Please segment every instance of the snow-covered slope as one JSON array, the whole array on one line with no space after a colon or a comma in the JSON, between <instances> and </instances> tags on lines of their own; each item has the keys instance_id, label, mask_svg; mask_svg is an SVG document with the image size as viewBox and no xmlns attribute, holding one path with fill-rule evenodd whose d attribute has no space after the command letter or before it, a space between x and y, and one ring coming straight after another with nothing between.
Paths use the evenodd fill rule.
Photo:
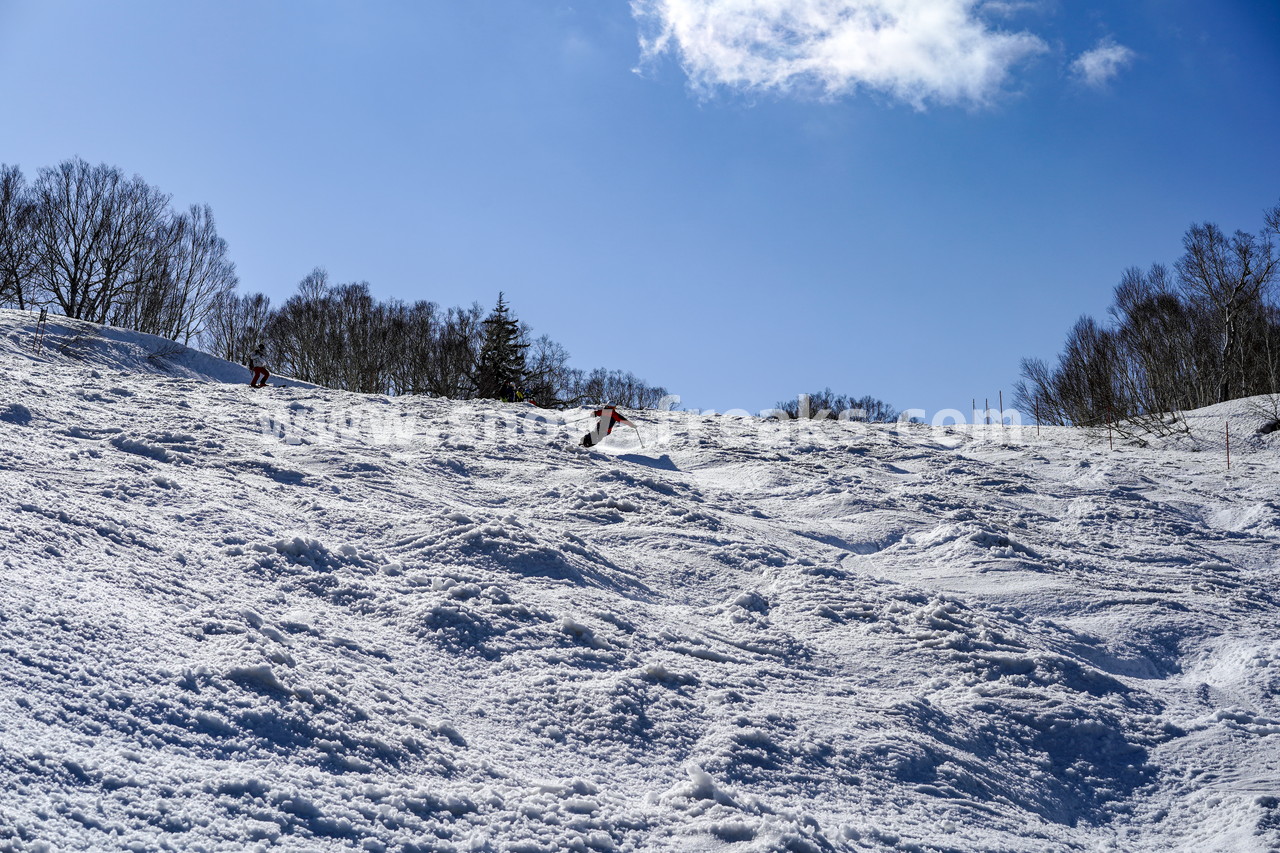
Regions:
<instances>
[{"instance_id":1,"label":"snow-covered slope","mask_svg":"<svg viewBox=\"0 0 1280 853\"><path fill-rule=\"evenodd\" d=\"M1009 436L652 413L638 416L646 447L621 431L588 452L559 414L490 403L368 397L312 388L248 389L247 370L192 353L150 358L157 340L111 331L104 343L29 351L29 315L1 312L0 329L0 850L731 851L1264 851L1280 849L1280 497L1275 435L1241 442L1228 475L1217 451L1119 446L1060 428Z\"/></svg>"},{"instance_id":2,"label":"snow-covered slope","mask_svg":"<svg viewBox=\"0 0 1280 853\"><path fill-rule=\"evenodd\" d=\"M0 351L7 356L41 363L68 363L123 374L152 373L210 382L233 383L248 382L252 372L248 368L217 358L162 337L50 315L44 328L40 330L35 314L0 308ZM315 387L310 384L284 377L272 377L271 384L292 387Z\"/></svg>"}]
</instances>

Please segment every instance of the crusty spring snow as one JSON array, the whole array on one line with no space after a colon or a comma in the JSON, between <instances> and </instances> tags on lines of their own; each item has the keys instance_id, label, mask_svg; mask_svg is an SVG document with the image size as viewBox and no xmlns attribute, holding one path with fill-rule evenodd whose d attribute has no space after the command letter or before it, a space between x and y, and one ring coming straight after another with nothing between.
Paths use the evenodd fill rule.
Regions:
<instances>
[{"instance_id":1,"label":"crusty spring snow","mask_svg":"<svg viewBox=\"0 0 1280 853\"><path fill-rule=\"evenodd\" d=\"M250 390L247 370L151 337L54 318L38 355L30 313L0 311L0 850L9 851L789 851L1274 851L1280 849L1280 434L1255 435L1264 418L1245 401L1192 414L1193 435L1138 443L1086 431L803 423L679 412L633 413L645 446L625 426L592 451L577 446L583 414L480 401L365 396L299 385ZM1233 429L1231 472L1225 471L1225 420Z\"/></svg>"}]
</instances>

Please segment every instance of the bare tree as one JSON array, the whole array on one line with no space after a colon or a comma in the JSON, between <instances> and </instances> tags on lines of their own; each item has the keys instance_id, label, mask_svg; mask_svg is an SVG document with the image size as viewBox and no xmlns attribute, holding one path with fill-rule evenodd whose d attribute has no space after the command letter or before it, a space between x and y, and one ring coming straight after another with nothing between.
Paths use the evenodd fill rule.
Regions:
<instances>
[{"instance_id":1,"label":"bare tree","mask_svg":"<svg viewBox=\"0 0 1280 853\"><path fill-rule=\"evenodd\" d=\"M257 346L265 341L264 331L271 314L269 298L260 293L241 295L229 291L216 295L211 302L207 323L201 335L201 345L207 351L221 358L238 363L243 363Z\"/></svg>"},{"instance_id":2,"label":"bare tree","mask_svg":"<svg viewBox=\"0 0 1280 853\"><path fill-rule=\"evenodd\" d=\"M421 300L408 305L398 304L396 330L401 357L394 362L391 375L398 394L414 394L427 393L428 382L427 374L432 352L432 343L439 320L439 306L433 302Z\"/></svg>"},{"instance_id":3,"label":"bare tree","mask_svg":"<svg viewBox=\"0 0 1280 853\"><path fill-rule=\"evenodd\" d=\"M452 398L466 398L474 395L476 387L474 376L483 336L484 311L478 302L467 308L452 307L447 310L442 322L436 326L431 357L426 365L427 391L433 395Z\"/></svg>"},{"instance_id":4,"label":"bare tree","mask_svg":"<svg viewBox=\"0 0 1280 853\"><path fill-rule=\"evenodd\" d=\"M668 393L664 387L651 385L630 372L596 368L582 378L573 392L572 402L594 405L614 405L632 408L655 408Z\"/></svg>"},{"instance_id":5,"label":"bare tree","mask_svg":"<svg viewBox=\"0 0 1280 853\"><path fill-rule=\"evenodd\" d=\"M1058 397L1055 372L1043 359L1023 359L1021 363L1021 377L1014 385L1013 402L1016 409L1031 413L1037 422L1047 424L1064 424L1069 422L1064 406Z\"/></svg>"},{"instance_id":6,"label":"bare tree","mask_svg":"<svg viewBox=\"0 0 1280 853\"><path fill-rule=\"evenodd\" d=\"M1124 397L1137 403L1138 411L1161 413L1203 405L1198 360L1200 354L1196 345L1195 312L1178 297L1166 268L1156 263L1147 274L1136 268L1128 269L1116 289L1114 302L1110 312L1118 321L1118 343L1122 352L1120 371Z\"/></svg>"},{"instance_id":7,"label":"bare tree","mask_svg":"<svg viewBox=\"0 0 1280 853\"><path fill-rule=\"evenodd\" d=\"M570 402L575 381L580 381L581 371L575 372L568 364L570 356L566 349L546 335L542 335L531 343L527 351L525 389L530 398L546 408Z\"/></svg>"},{"instance_id":8,"label":"bare tree","mask_svg":"<svg viewBox=\"0 0 1280 853\"><path fill-rule=\"evenodd\" d=\"M1069 334L1063 356L1059 393L1071 422L1080 425L1091 425L1111 421L1117 415L1129 412L1129 400L1125 394L1121 374L1124 363L1118 336L1114 331L1105 328L1088 316L1081 318Z\"/></svg>"},{"instance_id":9,"label":"bare tree","mask_svg":"<svg viewBox=\"0 0 1280 853\"><path fill-rule=\"evenodd\" d=\"M321 267L316 267L298 283L298 295L308 300L316 300L327 296L330 290L328 271Z\"/></svg>"},{"instance_id":10,"label":"bare tree","mask_svg":"<svg viewBox=\"0 0 1280 853\"><path fill-rule=\"evenodd\" d=\"M321 342L331 337L332 318L325 309L328 290L327 279L322 270L316 270L300 283L298 293L291 297L271 315L264 334L277 370L305 381L335 387L330 368L332 354L325 352Z\"/></svg>"},{"instance_id":11,"label":"bare tree","mask_svg":"<svg viewBox=\"0 0 1280 853\"><path fill-rule=\"evenodd\" d=\"M332 372L337 378L336 386L361 393L390 393L392 389L392 363L399 355L395 345L398 341L394 307L373 299L367 281L341 285L333 290L328 298L334 321L329 327L330 337L325 341L333 357Z\"/></svg>"},{"instance_id":12,"label":"bare tree","mask_svg":"<svg viewBox=\"0 0 1280 853\"><path fill-rule=\"evenodd\" d=\"M1280 206L1267 214L1267 225L1259 236L1239 231L1229 238L1215 225L1208 223L1191 226L1184 238L1184 254L1177 264L1179 283L1188 301L1203 309L1212 322L1212 330L1218 342L1212 373L1217 385L1217 403L1255 392L1255 384L1250 376L1249 353L1257 343L1257 318L1265 313L1263 307L1277 273L1278 258L1274 248L1272 223L1280 222Z\"/></svg>"},{"instance_id":13,"label":"bare tree","mask_svg":"<svg viewBox=\"0 0 1280 853\"><path fill-rule=\"evenodd\" d=\"M281 371L310 382L362 393L394 393L399 381L411 380L401 364L406 358L406 333L404 312L398 303L381 303L374 299L366 282L328 286L325 271L316 269L299 283L299 291L271 316L265 331L266 338Z\"/></svg>"},{"instance_id":14,"label":"bare tree","mask_svg":"<svg viewBox=\"0 0 1280 853\"><path fill-rule=\"evenodd\" d=\"M899 414L895 408L882 400L868 395L858 398L847 395L837 395L829 387L820 392L799 395L794 399L779 402L774 409L793 419L838 419L877 423L893 422L898 419Z\"/></svg>"},{"instance_id":15,"label":"bare tree","mask_svg":"<svg viewBox=\"0 0 1280 853\"><path fill-rule=\"evenodd\" d=\"M0 164L0 304L12 304L25 311L32 302L32 278L36 263L34 226L36 207L24 177L18 167Z\"/></svg>"},{"instance_id":16,"label":"bare tree","mask_svg":"<svg viewBox=\"0 0 1280 853\"><path fill-rule=\"evenodd\" d=\"M1213 223L1194 225L1184 234L1184 253L1176 265L1176 279L1159 263L1146 272L1128 269L1117 287L1111 313L1115 321L1110 329L1085 316L1073 327L1055 369L1036 359L1022 361L1022 377L1015 389L1015 403L1048 423L1096 424L1105 421L1137 427L1133 433L1183 430L1177 412L1243 397L1280 393L1280 308L1272 301L1280 263L1273 240L1280 231L1280 205L1265 213L1265 227L1256 235L1238 231L1229 238Z\"/></svg>"},{"instance_id":17,"label":"bare tree","mask_svg":"<svg viewBox=\"0 0 1280 853\"><path fill-rule=\"evenodd\" d=\"M202 331L216 298L233 290L237 283L234 264L229 260L226 243L217 233L211 209L207 206L191 206L187 213L171 217L157 229L150 253L138 255L134 289L120 297L109 317L112 323L188 343Z\"/></svg>"},{"instance_id":18,"label":"bare tree","mask_svg":"<svg viewBox=\"0 0 1280 853\"><path fill-rule=\"evenodd\" d=\"M1032 412L1041 422L1086 425L1105 423L1130 411L1130 400L1124 375L1127 365L1118 334L1099 325L1092 317L1082 316L1069 333L1063 353L1059 355L1057 368L1051 370L1040 360L1023 360L1023 378L1015 387L1015 405Z\"/></svg>"},{"instance_id":19,"label":"bare tree","mask_svg":"<svg viewBox=\"0 0 1280 853\"><path fill-rule=\"evenodd\" d=\"M419 301L409 306L398 306L398 318L393 318L388 339L398 341L392 363L393 382L400 393L419 393L458 399L473 396L475 389L474 378L483 332L483 311L477 303L466 309L458 308L441 309L435 302Z\"/></svg>"},{"instance_id":20,"label":"bare tree","mask_svg":"<svg viewBox=\"0 0 1280 853\"><path fill-rule=\"evenodd\" d=\"M168 197L138 177L126 178L119 169L102 164L94 167L78 157L51 168L41 169L32 189L38 208L35 227L39 285L67 317L103 323L117 300L143 281L140 271L148 267L139 260L154 255L157 234L166 221Z\"/></svg>"}]
</instances>

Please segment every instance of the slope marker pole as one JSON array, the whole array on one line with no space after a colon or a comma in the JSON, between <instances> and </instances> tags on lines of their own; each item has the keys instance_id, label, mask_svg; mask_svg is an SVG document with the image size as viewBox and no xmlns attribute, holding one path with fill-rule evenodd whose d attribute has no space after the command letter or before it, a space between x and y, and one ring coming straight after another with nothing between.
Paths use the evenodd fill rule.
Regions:
<instances>
[{"instance_id":1,"label":"slope marker pole","mask_svg":"<svg viewBox=\"0 0 1280 853\"><path fill-rule=\"evenodd\" d=\"M1229 420L1227 420L1225 428L1226 438L1226 454L1227 470L1230 471L1231 467L1230 444L1230 437Z\"/></svg>"},{"instance_id":2,"label":"slope marker pole","mask_svg":"<svg viewBox=\"0 0 1280 853\"><path fill-rule=\"evenodd\" d=\"M40 354L47 326L48 311L47 308L41 308L39 316L33 349L36 354Z\"/></svg>"}]
</instances>

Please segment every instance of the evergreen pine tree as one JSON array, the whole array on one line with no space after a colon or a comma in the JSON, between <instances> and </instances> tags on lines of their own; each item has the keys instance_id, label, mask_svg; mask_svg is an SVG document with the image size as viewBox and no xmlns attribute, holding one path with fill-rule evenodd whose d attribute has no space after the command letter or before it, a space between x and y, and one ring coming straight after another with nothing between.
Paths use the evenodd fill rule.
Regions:
<instances>
[{"instance_id":1,"label":"evergreen pine tree","mask_svg":"<svg viewBox=\"0 0 1280 853\"><path fill-rule=\"evenodd\" d=\"M496 307L484 323L484 335L477 368L476 389L478 397L495 399L507 396L504 391L510 387L519 387L526 371L525 351L529 344L521 342L521 333L518 321L512 316L504 298L504 294L500 292Z\"/></svg>"}]
</instances>

